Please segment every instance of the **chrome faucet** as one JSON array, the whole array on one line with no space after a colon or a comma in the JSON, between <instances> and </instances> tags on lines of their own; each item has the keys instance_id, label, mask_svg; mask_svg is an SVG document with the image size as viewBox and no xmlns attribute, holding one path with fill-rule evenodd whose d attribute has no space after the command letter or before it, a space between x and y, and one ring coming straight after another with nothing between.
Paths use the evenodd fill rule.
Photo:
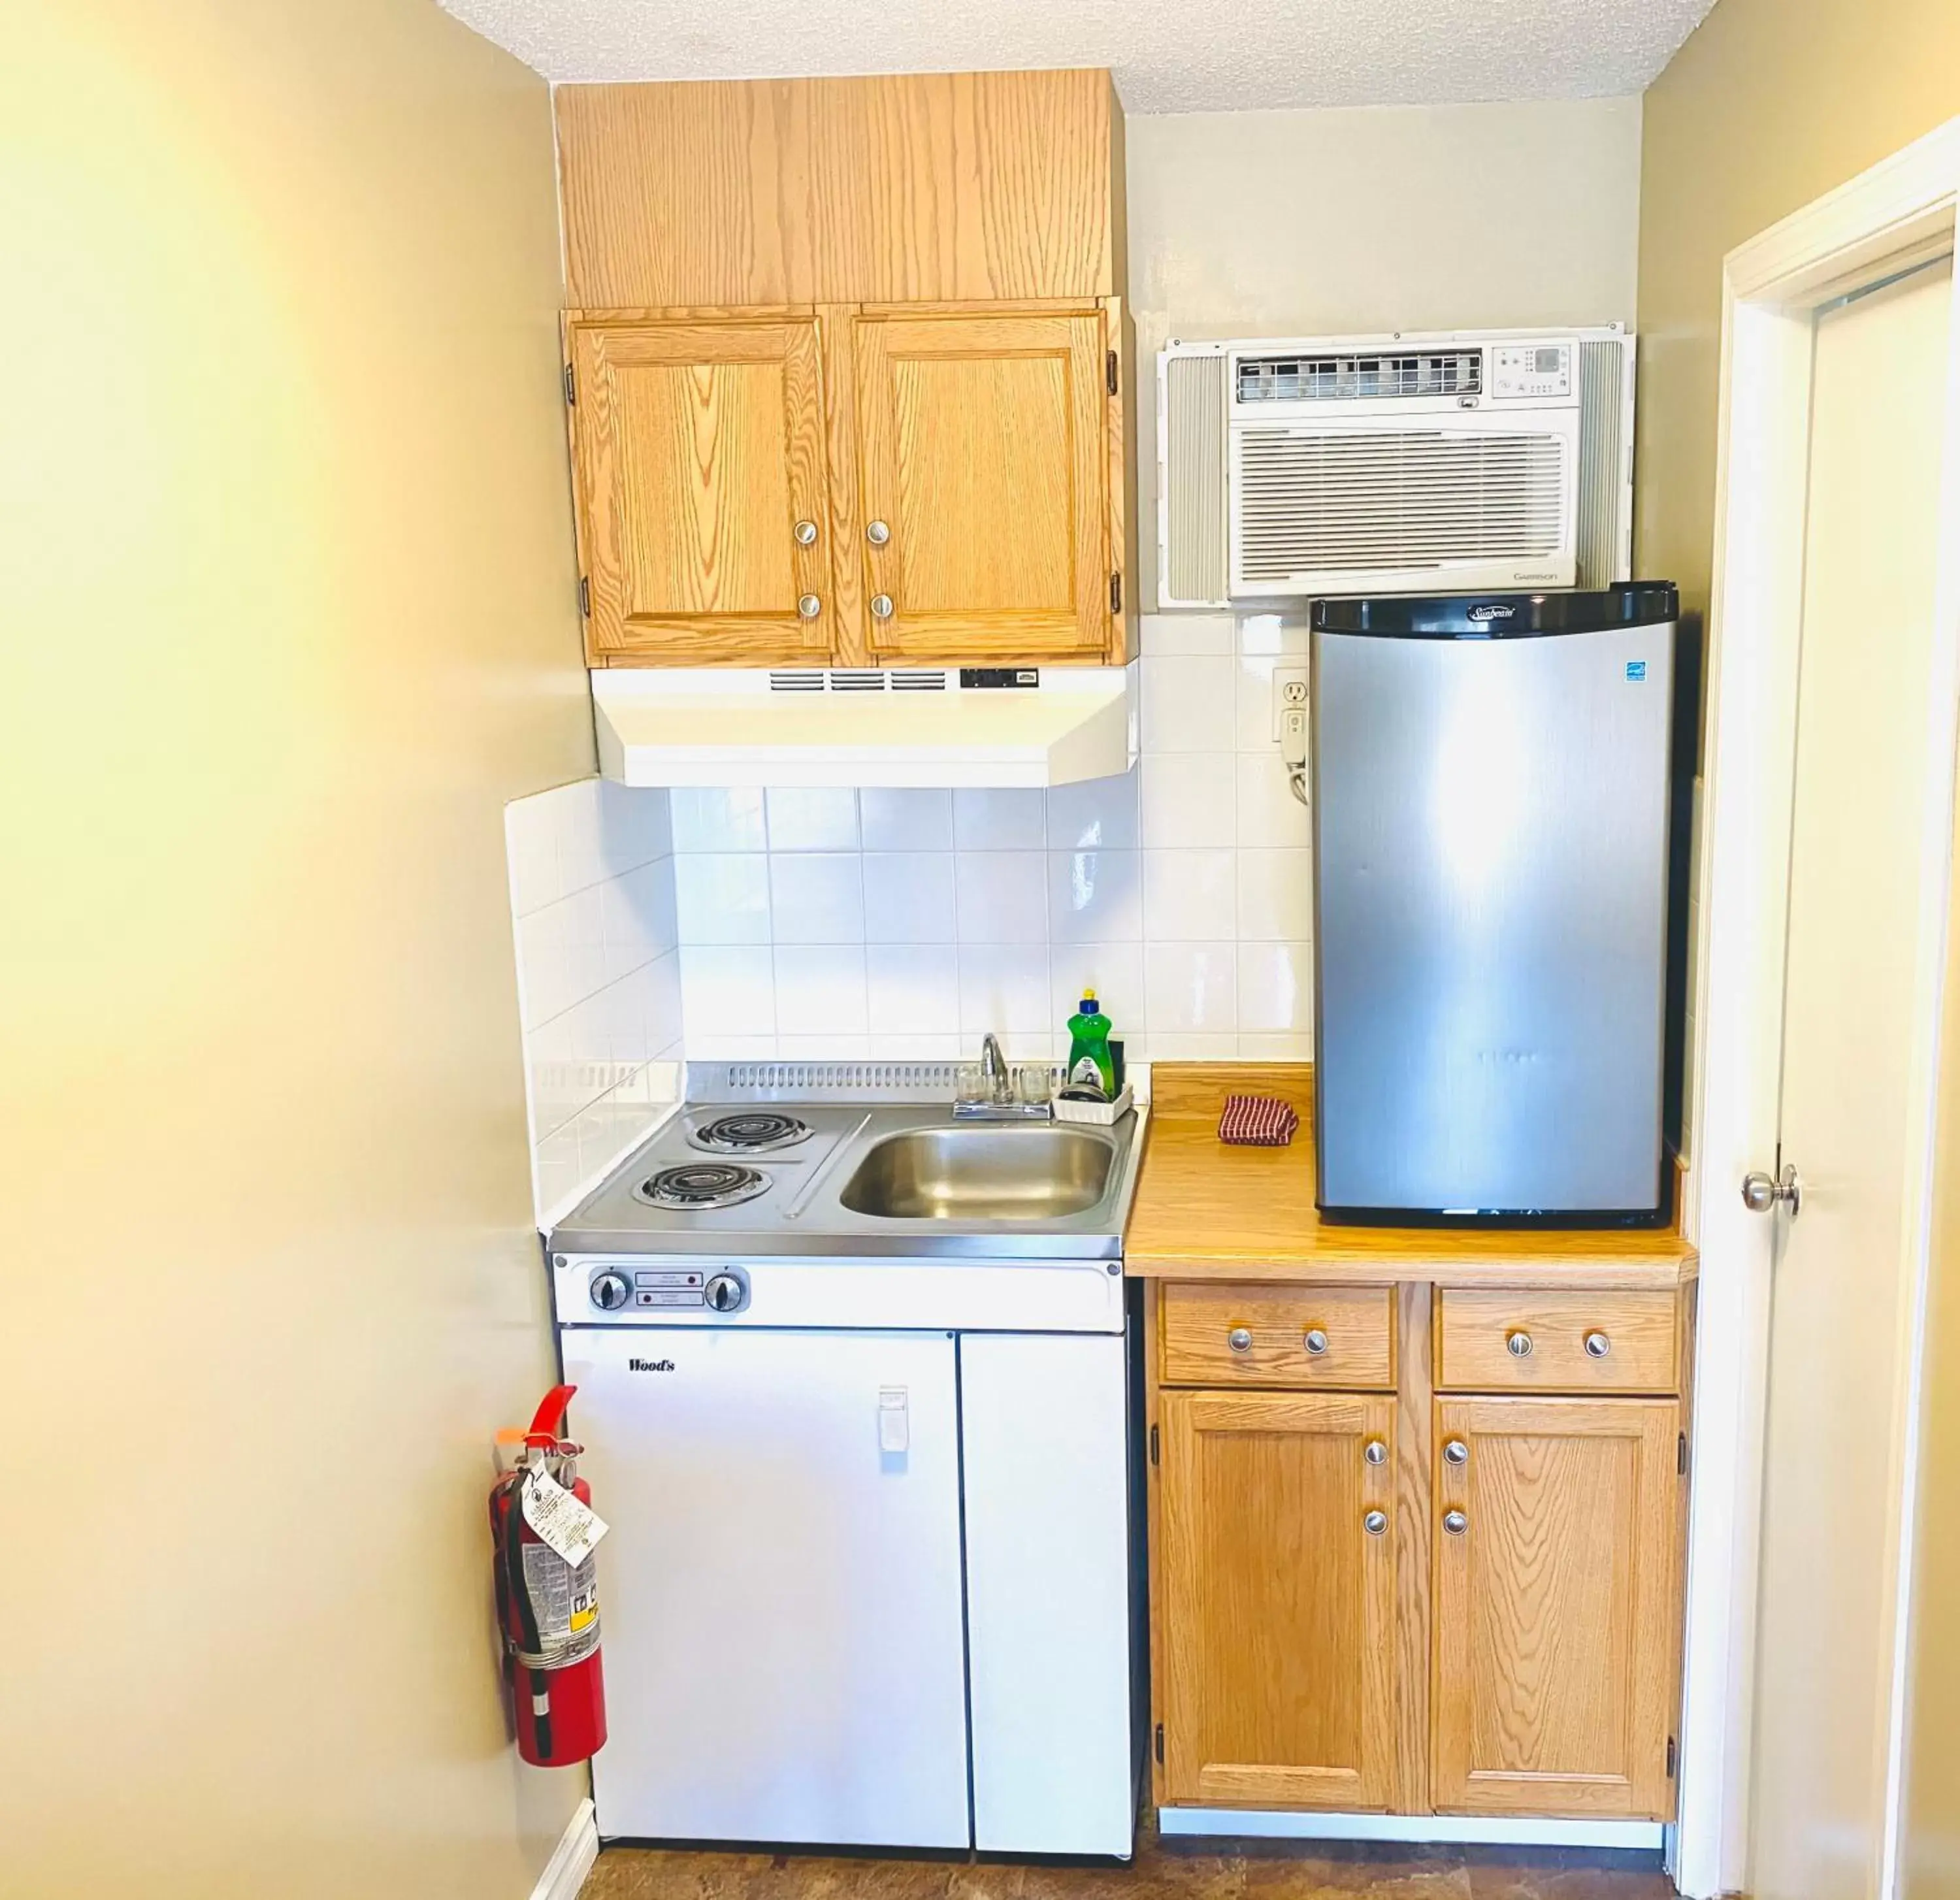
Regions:
<instances>
[{"instance_id":1,"label":"chrome faucet","mask_svg":"<svg viewBox=\"0 0 1960 1900\"><path fill-rule=\"evenodd\" d=\"M1017 1100L1015 1071L1006 1060L996 1035L990 1031L983 1038L979 1065L980 1086L978 1095L956 1098L952 1111L956 1119L1049 1119L1052 1112L1046 1099L1032 1103Z\"/></svg>"}]
</instances>

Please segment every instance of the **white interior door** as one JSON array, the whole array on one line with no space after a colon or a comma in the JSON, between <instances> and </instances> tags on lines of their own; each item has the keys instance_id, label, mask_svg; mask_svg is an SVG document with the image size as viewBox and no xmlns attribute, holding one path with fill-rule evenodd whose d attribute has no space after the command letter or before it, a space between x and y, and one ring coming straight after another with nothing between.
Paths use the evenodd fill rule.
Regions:
<instances>
[{"instance_id":1,"label":"white interior door","mask_svg":"<svg viewBox=\"0 0 1960 1900\"><path fill-rule=\"evenodd\" d=\"M564 1334L565 1377L579 1387L571 1411L599 1511L612 1528L597 1552L609 1739L593 1763L597 1823L603 1836L943 1847L969 1844L955 1347L945 1333L575 1328Z\"/></svg>"},{"instance_id":2,"label":"white interior door","mask_svg":"<svg viewBox=\"0 0 1960 1900\"><path fill-rule=\"evenodd\" d=\"M1885 1868L1910 1329L1917 1277L1914 1143L1924 1144L1930 1058L1917 977L1928 905L1944 914L1944 890L1925 888L1929 786L1943 785L1949 765L1930 753L1936 539L1952 278L1949 259L1821 312L1815 326L1777 1158L1800 1171L1804 1195L1799 1218L1780 1211L1771 1311L1760 1583L1750 1891L1761 1900L1869 1900Z\"/></svg>"}]
</instances>

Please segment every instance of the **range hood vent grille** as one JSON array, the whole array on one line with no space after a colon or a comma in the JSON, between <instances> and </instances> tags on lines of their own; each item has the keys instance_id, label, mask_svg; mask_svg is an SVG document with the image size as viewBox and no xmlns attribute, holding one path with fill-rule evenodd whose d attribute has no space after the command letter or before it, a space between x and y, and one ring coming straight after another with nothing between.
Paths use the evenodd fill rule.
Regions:
<instances>
[{"instance_id":1,"label":"range hood vent grille","mask_svg":"<svg viewBox=\"0 0 1960 1900\"><path fill-rule=\"evenodd\" d=\"M771 670L768 679L772 692L821 693L875 693L889 692L943 692L948 689L951 678L947 671L937 670L814 669Z\"/></svg>"}]
</instances>

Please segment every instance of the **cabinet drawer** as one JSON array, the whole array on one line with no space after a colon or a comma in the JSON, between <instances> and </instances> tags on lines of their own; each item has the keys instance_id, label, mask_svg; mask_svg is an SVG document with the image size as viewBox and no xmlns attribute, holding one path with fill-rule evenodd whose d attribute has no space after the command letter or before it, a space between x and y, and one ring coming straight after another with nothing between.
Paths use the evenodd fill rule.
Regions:
<instances>
[{"instance_id":1,"label":"cabinet drawer","mask_svg":"<svg viewBox=\"0 0 1960 1900\"><path fill-rule=\"evenodd\" d=\"M1165 1384L1389 1389L1394 1386L1393 1289L1386 1287L1319 1287L1235 1282L1217 1285L1174 1284L1164 1289L1162 1302L1162 1380Z\"/></svg>"},{"instance_id":2,"label":"cabinet drawer","mask_svg":"<svg viewBox=\"0 0 1960 1900\"><path fill-rule=\"evenodd\" d=\"M1665 1289L1605 1291L1454 1287L1441 1290L1437 1333L1437 1383L1442 1389L1672 1393L1676 1388L1678 1357L1677 1294Z\"/></svg>"}]
</instances>

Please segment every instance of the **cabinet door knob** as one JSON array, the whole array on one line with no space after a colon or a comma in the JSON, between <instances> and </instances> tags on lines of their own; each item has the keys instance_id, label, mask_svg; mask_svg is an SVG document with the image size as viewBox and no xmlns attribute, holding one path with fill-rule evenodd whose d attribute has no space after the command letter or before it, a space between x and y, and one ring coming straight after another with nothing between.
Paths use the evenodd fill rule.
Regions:
<instances>
[{"instance_id":1,"label":"cabinet door knob","mask_svg":"<svg viewBox=\"0 0 1960 1900\"><path fill-rule=\"evenodd\" d=\"M889 619L894 611L894 603L891 596L881 593L872 596L870 605L873 616L881 620Z\"/></svg>"},{"instance_id":2,"label":"cabinet door knob","mask_svg":"<svg viewBox=\"0 0 1960 1900\"><path fill-rule=\"evenodd\" d=\"M1508 1331L1504 1338L1507 1351L1514 1357L1521 1359L1529 1356L1533 1350L1533 1342L1529 1332L1521 1329Z\"/></svg>"},{"instance_id":3,"label":"cabinet door knob","mask_svg":"<svg viewBox=\"0 0 1960 1900\"><path fill-rule=\"evenodd\" d=\"M873 546L882 547L886 546L891 539L891 530L887 523L881 519L873 519L867 524L865 532L867 542Z\"/></svg>"},{"instance_id":4,"label":"cabinet door knob","mask_svg":"<svg viewBox=\"0 0 1960 1900\"><path fill-rule=\"evenodd\" d=\"M797 605L797 611L800 616L806 619L813 619L819 616L822 611L822 603L819 597L813 592L800 596Z\"/></svg>"},{"instance_id":5,"label":"cabinet door knob","mask_svg":"<svg viewBox=\"0 0 1960 1900\"><path fill-rule=\"evenodd\" d=\"M1328 1346L1328 1336L1324 1329L1315 1326L1306 1330L1303 1337L1304 1350L1311 1356L1321 1356L1327 1351Z\"/></svg>"},{"instance_id":6,"label":"cabinet door knob","mask_svg":"<svg viewBox=\"0 0 1960 1900\"><path fill-rule=\"evenodd\" d=\"M1467 1464L1469 1454L1467 1443L1462 1440L1452 1438L1446 1441L1443 1448L1443 1453L1445 1462L1453 1467L1460 1467Z\"/></svg>"},{"instance_id":7,"label":"cabinet door knob","mask_svg":"<svg viewBox=\"0 0 1960 1900\"><path fill-rule=\"evenodd\" d=\"M1379 1466L1386 1462L1388 1456L1388 1447L1385 1440L1377 1437L1368 1440L1364 1446L1363 1456L1365 1462L1370 1466Z\"/></svg>"},{"instance_id":8,"label":"cabinet door knob","mask_svg":"<svg viewBox=\"0 0 1960 1900\"><path fill-rule=\"evenodd\" d=\"M1363 1522L1364 1531L1370 1536L1378 1538L1385 1534L1388 1526L1388 1519L1386 1513L1379 1509L1372 1509L1365 1514Z\"/></svg>"},{"instance_id":9,"label":"cabinet door knob","mask_svg":"<svg viewBox=\"0 0 1960 1900\"><path fill-rule=\"evenodd\" d=\"M1459 1510L1450 1510L1445 1513L1443 1519L1443 1528L1446 1533L1452 1536L1462 1536L1466 1533L1468 1525L1467 1516Z\"/></svg>"},{"instance_id":10,"label":"cabinet door knob","mask_svg":"<svg viewBox=\"0 0 1960 1900\"><path fill-rule=\"evenodd\" d=\"M1585 1334L1583 1340L1584 1351L1589 1357L1602 1360L1611 1351L1609 1336L1602 1331L1593 1330Z\"/></svg>"},{"instance_id":11,"label":"cabinet door knob","mask_svg":"<svg viewBox=\"0 0 1960 1900\"><path fill-rule=\"evenodd\" d=\"M1252 1349L1253 1338L1249 1329L1242 1326L1232 1328L1227 1335L1228 1348L1235 1354L1246 1354Z\"/></svg>"},{"instance_id":12,"label":"cabinet door knob","mask_svg":"<svg viewBox=\"0 0 1960 1900\"><path fill-rule=\"evenodd\" d=\"M794 539L799 546L807 547L813 545L818 538L818 526L813 520L801 519L794 523L793 532Z\"/></svg>"}]
</instances>

